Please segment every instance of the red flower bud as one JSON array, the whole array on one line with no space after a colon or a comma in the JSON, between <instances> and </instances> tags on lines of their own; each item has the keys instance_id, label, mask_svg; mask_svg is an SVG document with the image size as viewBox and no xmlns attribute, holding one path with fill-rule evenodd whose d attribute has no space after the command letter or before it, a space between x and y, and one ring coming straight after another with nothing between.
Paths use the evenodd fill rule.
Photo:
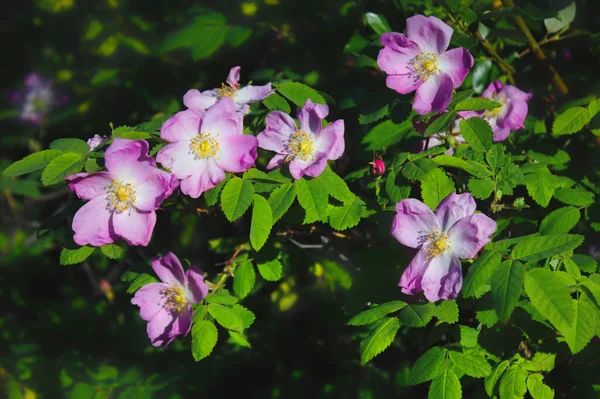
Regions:
<instances>
[{"instance_id":1,"label":"red flower bud","mask_svg":"<svg viewBox=\"0 0 600 399\"><path fill-rule=\"evenodd\" d=\"M376 158L370 164L370 172L371 176L376 177L382 176L385 171L385 165L382 159L380 158Z\"/></svg>"}]
</instances>

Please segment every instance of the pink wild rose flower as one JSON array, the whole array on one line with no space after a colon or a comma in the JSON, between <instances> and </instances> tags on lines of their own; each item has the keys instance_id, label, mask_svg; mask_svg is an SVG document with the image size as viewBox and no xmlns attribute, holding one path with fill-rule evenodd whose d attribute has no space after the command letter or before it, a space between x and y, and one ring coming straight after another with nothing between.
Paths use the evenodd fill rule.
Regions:
<instances>
[{"instance_id":1,"label":"pink wild rose flower","mask_svg":"<svg viewBox=\"0 0 600 399\"><path fill-rule=\"evenodd\" d=\"M147 334L153 346L166 346L177 336L183 334L187 335L191 329L193 313L192 304L200 303L207 296L208 290L201 270L194 266L190 267L185 273L179 260L173 253L169 252L164 256L153 259L151 263L153 269L162 282L149 283L139 289L131 300L131 303L140 307L140 316L143 320L148 321Z\"/></svg>"},{"instance_id":2,"label":"pink wild rose flower","mask_svg":"<svg viewBox=\"0 0 600 399\"><path fill-rule=\"evenodd\" d=\"M407 19L407 36L394 32L382 34L380 40L384 47L379 53L377 61L380 68L387 73L386 86L402 94L407 94L416 90L413 107L418 114L425 114L431 111L444 111L451 101L452 91L460 86L473 65L474 60L471 54L464 48L457 48L446 51L448 47L453 32L452 28L436 17L426 17L422 15L417 15Z\"/></svg>"},{"instance_id":3,"label":"pink wild rose flower","mask_svg":"<svg viewBox=\"0 0 600 399\"><path fill-rule=\"evenodd\" d=\"M221 99L228 97L234 101L236 110L246 115L249 111L249 104L260 101L274 93L271 87L271 83L261 86L248 85L240 89L239 83L241 67L237 66L231 69L226 81L227 85L223 83L221 89L217 88L201 92L195 89L190 89L184 96L183 101L185 106L189 109L197 113L201 113L211 107Z\"/></svg>"},{"instance_id":4,"label":"pink wild rose flower","mask_svg":"<svg viewBox=\"0 0 600 399\"><path fill-rule=\"evenodd\" d=\"M481 97L488 98L502 104L500 107L484 111L481 116L492 125L494 136L494 141L502 141L508 138L511 130L516 130L523 128L523 124L528 112L528 106L527 101L533 96L511 85L505 85L498 80L491 83L482 94Z\"/></svg>"},{"instance_id":5,"label":"pink wild rose flower","mask_svg":"<svg viewBox=\"0 0 600 399\"><path fill-rule=\"evenodd\" d=\"M343 154L345 146L344 139L344 120L337 120L326 127L322 127L322 121L329 113L328 105L314 104L309 98L297 115L300 127L298 128L291 116L279 111L273 111L266 117L266 128L257 136L260 147L277 153L267 165L267 169L272 169L278 167L289 161L289 169L292 176L296 179L300 179L305 174L312 177L317 177L323 172L327 164L327 160L336 160Z\"/></svg>"},{"instance_id":6,"label":"pink wild rose flower","mask_svg":"<svg viewBox=\"0 0 600 399\"><path fill-rule=\"evenodd\" d=\"M243 134L242 114L236 112L234 101L230 98L224 98L201 115L189 110L180 112L163 123L161 130L161 137L171 143L159 151L156 158L159 163L171 170L174 176L181 180L181 192L196 199L204 192L214 187L225 178L225 172L244 172L254 165L257 155L257 137Z\"/></svg>"},{"instance_id":7,"label":"pink wild rose flower","mask_svg":"<svg viewBox=\"0 0 600 399\"><path fill-rule=\"evenodd\" d=\"M90 149L90 151L93 151L99 146L106 142L109 139L106 137L104 137L97 134L96 133L93 137L87 140L87 144L89 145Z\"/></svg>"},{"instance_id":8,"label":"pink wild rose flower","mask_svg":"<svg viewBox=\"0 0 600 399\"><path fill-rule=\"evenodd\" d=\"M405 294L414 294L423 291L426 298L432 302L442 299L455 299L462 286L461 258L473 258L490 240L489 236L496 230L496 222L481 213L475 213L476 203L469 193L460 194L452 193L441 202L434 213L425 204L415 199L405 199L396 204L397 213L393 221L391 233L403 245L417 249L416 254L402 275L399 284Z\"/></svg>"},{"instance_id":9,"label":"pink wild rose flower","mask_svg":"<svg viewBox=\"0 0 600 399\"><path fill-rule=\"evenodd\" d=\"M154 159L148 156L148 142L115 138L113 142L107 149L105 155L106 172L80 173L70 176L66 180L70 188L82 199L90 201L79 209L73 218L74 241L79 245L103 246L122 238L132 245L147 245L151 237L156 221L155 211L176 187L177 180L169 173L157 168Z\"/></svg>"}]
</instances>

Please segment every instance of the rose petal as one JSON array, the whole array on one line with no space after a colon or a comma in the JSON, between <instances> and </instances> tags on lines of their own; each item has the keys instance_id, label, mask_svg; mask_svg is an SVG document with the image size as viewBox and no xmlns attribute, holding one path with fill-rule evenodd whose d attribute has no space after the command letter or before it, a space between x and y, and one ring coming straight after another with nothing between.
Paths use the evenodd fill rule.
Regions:
<instances>
[{"instance_id":1,"label":"rose petal","mask_svg":"<svg viewBox=\"0 0 600 399\"><path fill-rule=\"evenodd\" d=\"M172 143L183 140L184 141L189 141L198 135L202 121L201 117L192 111L188 110L179 112L163 123L161 130L160 137Z\"/></svg>"},{"instance_id":2,"label":"rose petal","mask_svg":"<svg viewBox=\"0 0 600 399\"><path fill-rule=\"evenodd\" d=\"M150 320L147 326L147 333L152 345L158 347L168 343L171 340L168 334L171 329L171 326L174 321L174 317L171 312L163 308Z\"/></svg>"},{"instance_id":3,"label":"rose petal","mask_svg":"<svg viewBox=\"0 0 600 399\"><path fill-rule=\"evenodd\" d=\"M287 153L287 146L289 143L289 137L296 132L297 129L294 120L288 115L279 111L273 111L266 117L266 129L257 135L258 142L258 146L265 149L281 153Z\"/></svg>"},{"instance_id":4,"label":"rose petal","mask_svg":"<svg viewBox=\"0 0 600 399\"><path fill-rule=\"evenodd\" d=\"M198 166L198 161L190 150L190 141L179 141L168 145L167 145L158 152L156 159L161 165L171 170L172 172L177 178L182 179L186 178L192 175Z\"/></svg>"},{"instance_id":5,"label":"rose petal","mask_svg":"<svg viewBox=\"0 0 600 399\"><path fill-rule=\"evenodd\" d=\"M410 198L401 201L396 204L396 215L393 220L391 233L400 243L412 248L419 248L423 243L424 237L426 237L433 231L440 231L440 222L435 214L425 204L418 200Z\"/></svg>"},{"instance_id":6,"label":"rose petal","mask_svg":"<svg viewBox=\"0 0 600 399\"><path fill-rule=\"evenodd\" d=\"M198 267L193 266L186 271L187 290L190 294L188 300L192 303L199 303L207 296L208 292L208 287L204 281L204 277L202 272Z\"/></svg>"},{"instance_id":7,"label":"rose petal","mask_svg":"<svg viewBox=\"0 0 600 399\"><path fill-rule=\"evenodd\" d=\"M185 287L186 281L183 268L177 256L171 252L169 252L162 257L157 257L151 260L151 264L154 271L160 279L162 281L170 286L179 287Z\"/></svg>"},{"instance_id":8,"label":"rose petal","mask_svg":"<svg viewBox=\"0 0 600 399\"><path fill-rule=\"evenodd\" d=\"M219 168L225 171L232 172L244 172L254 165L257 155L257 149L258 141L256 137L249 135L235 135L222 137L219 141L220 148L215 161Z\"/></svg>"},{"instance_id":9,"label":"rose petal","mask_svg":"<svg viewBox=\"0 0 600 399\"><path fill-rule=\"evenodd\" d=\"M422 291L421 282L423 275L427 269L429 262L425 255L423 250L418 250L408 266L404 271L399 282L402 292L408 295L413 295Z\"/></svg>"},{"instance_id":10,"label":"rose petal","mask_svg":"<svg viewBox=\"0 0 600 399\"><path fill-rule=\"evenodd\" d=\"M388 74L398 75L399 74L408 74L413 70L412 61L422 51L414 41L409 40L402 34L394 32L382 34L380 40L384 47L379 53L377 60L379 68Z\"/></svg>"},{"instance_id":11,"label":"rose petal","mask_svg":"<svg viewBox=\"0 0 600 399\"><path fill-rule=\"evenodd\" d=\"M421 15L417 15L406 19L406 25L407 35L408 39L417 43L422 51L427 52L432 52L436 54L442 54L448 47L453 31L451 27L439 19L433 16L427 17Z\"/></svg>"},{"instance_id":12,"label":"rose petal","mask_svg":"<svg viewBox=\"0 0 600 399\"><path fill-rule=\"evenodd\" d=\"M172 177L170 173L159 169L155 169L154 173L149 176L142 184L135 187L136 195L135 208L145 211L153 211L159 208L162 203L172 192Z\"/></svg>"},{"instance_id":13,"label":"rose petal","mask_svg":"<svg viewBox=\"0 0 600 399\"><path fill-rule=\"evenodd\" d=\"M183 98L183 102L186 107L192 112L198 115L202 115L205 111L217 102L217 94L215 90L208 90L201 93L201 92L195 89L191 89L186 92Z\"/></svg>"},{"instance_id":14,"label":"rose petal","mask_svg":"<svg viewBox=\"0 0 600 399\"><path fill-rule=\"evenodd\" d=\"M471 194L467 193L459 194L451 193L440 202L435 212L436 215L442 224L442 231L448 231L456 223L461 219L471 215L476 211L476 204Z\"/></svg>"},{"instance_id":15,"label":"rose petal","mask_svg":"<svg viewBox=\"0 0 600 399\"><path fill-rule=\"evenodd\" d=\"M200 159L196 168L196 171L190 176L180 181L180 185L181 191L185 194L190 196L193 198L197 198L204 192L214 187L225 178L225 174L223 170L219 168L213 159Z\"/></svg>"},{"instance_id":16,"label":"rose petal","mask_svg":"<svg viewBox=\"0 0 600 399\"><path fill-rule=\"evenodd\" d=\"M110 232L109 227L109 223L110 213L107 209L107 202L105 196L97 196L91 200L78 210L74 216L72 227L74 231L74 241L81 246L89 244L93 246L100 246L114 242L115 238Z\"/></svg>"},{"instance_id":17,"label":"rose petal","mask_svg":"<svg viewBox=\"0 0 600 399\"><path fill-rule=\"evenodd\" d=\"M241 67L240 66L236 66L232 68L231 69L226 80L227 83L232 87L238 87L239 85Z\"/></svg>"},{"instance_id":18,"label":"rose petal","mask_svg":"<svg viewBox=\"0 0 600 399\"><path fill-rule=\"evenodd\" d=\"M322 129L316 136L315 149L319 152L327 153L327 159L334 160L339 158L343 153L345 148L344 135L345 126L343 120L336 120L331 124Z\"/></svg>"},{"instance_id":19,"label":"rose petal","mask_svg":"<svg viewBox=\"0 0 600 399\"><path fill-rule=\"evenodd\" d=\"M413 106L413 109L418 113L423 115L431 111L444 111L450 102L451 101L453 85L450 77L447 73L442 73L432 76L420 86L416 90Z\"/></svg>"},{"instance_id":20,"label":"rose petal","mask_svg":"<svg viewBox=\"0 0 600 399\"><path fill-rule=\"evenodd\" d=\"M203 133L209 133L213 135L225 136L230 135L239 135L243 134L242 115L237 113L233 100L229 97L225 97L219 101L207 111L202 122L200 131Z\"/></svg>"},{"instance_id":21,"label":"rose petal","mask_svg":"<svg viewBox=\"0 0 600 399\"><path fill-rule=\"evenodd\" d=\"M456 298L462 286L462 272L460 260L448 250L440 255L431 259L429 265L422 278L421 283L425 297L431 302L435 302L441 299L447 300Z\"/></svg>"},{"instance_id":22,"label":"rose petal","mask_svg":"<svg viewBox=\"0 0 600 399\"><path fill-rule=\"evenodd\" d=\"M465 78L474 64L474 60L470 52L463 48L454 48L440 55L439 60L439 69L449 75L452 80L453 87L457 88L461 86Z\"/></svg>"},{"instance_id":23,"label":"rose petal","mask_svg":"<svg viewBox=\"0 0 600 399\"><path fill-rule=\"evenodd\" d=\"M305 104L298 113L297 117L299 122L300 128L302 131L316 135L320 132L322 124L322 120L328 115L329 109L327 105L321 104L315 104L308 98Z\"/></svg>"},{"instance_id":24,"label":"rose petal","mask_svg":"<svg viewBox=\"0 0 600 399\"><path fill-rule=\"evenodd\" d=\"M115 234L121 237L131 245L136 245L147 246L151 237L156 221L156 213L153 211L137 211L130 210L119 213L117 212L113 212L110 224Z\"/></svg>"},{"instance_id":25,"label":"rose petal","mask_svg":"<svg viewBox=\"0 0 600 399\"><path fill-rule=\"evenodd\" d=\"M491 241L489 236L494 233L497 227L496 222L487 216L481 213L477 213L462 219L453 226L448 232L449 241L453 252L460 258L473 258L481 249L484 246Z\"/></svg>"},{"instance_id":26,"label":"rose petal","mask_svg":"<svg viewBox=\"0 0 600 399\"><path fill-rule=\"evenodd\" d=\"M401 94L407 94L412 92L416 90L425 83L424 81L412 73L411 74L397 75L388 75L386 79L386 86L391 89L392 89Z\"/></svg>"},{"instance_id":27,"label":"rose petal","mask_svg":"<svg viewBox=\"0 0 600 399\"><path fill-rule=\"evenodd\" d=\"M270 95L274 93L271 87L271 83L262 86L258 86L248 85L237 91L234 97L235 102L239 104L247 104L256 102L261 101Z\"/></svg>"},{"instance_id":28,"label":"rose petal","mask_svg":"<svg viewBox=\"0 0 600 399\"><path fill-rule=\"evenodd\" d=\"M277 154L273 156L273 157L267 165L266 168L268 169L272 169L277 168L283 166L283 165L285 161L286 155L282 154Z\"/></svg>"},{"instance_id":29,"label":"rose petal","mask_svg":"<svg viewBox=\"0 0 600 399\"><path fill-rule=\"evenodd\" d=\"M135 292L135 296L131 299L131 303L140 307L140 317L147 322L157 315L158 312L164 308L164 295L160 292L171 287L167 284L155 282L145 285Z\"/></svg>"},{"instance_id":30,"label":"rose petal","mask_svg":"<svg viewBox=\"0 0 600 399\"><path fill-rule=\"evenodd\" d=\"M123 180L127 183L137 185L145 181L156 169L155 167L156 163L154 158L148 156L149 144L143 140L136 140L136 141L117 138L114 138L113 142L108 148L105 154L105 164L108 171L113 177L119 180Z\"/></svg>"},{"instance_id":31,"label":"rose petal","mask_svg":"<svg viewBox=\"0 0 600 399\"><path fill-rule=\"evenodd\" d=\"M92 174L84 173L80 173L69 176L65 179L70 189L81 199L90 200L99 196L106 196L107 192L106 189L111 185L112 179L111 175L107 172L97 172Z\"/></svg>"}]
</instances>

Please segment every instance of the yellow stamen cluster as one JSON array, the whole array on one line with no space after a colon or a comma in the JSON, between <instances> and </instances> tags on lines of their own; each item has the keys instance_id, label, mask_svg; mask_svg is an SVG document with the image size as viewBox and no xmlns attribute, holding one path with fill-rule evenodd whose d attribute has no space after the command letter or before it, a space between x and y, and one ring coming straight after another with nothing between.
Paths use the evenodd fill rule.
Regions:
<instances>
[{"instance_id":1,"label":"yellow stamen cluster","mask_svg":"<svg viewBox=\"0 0 600 399\"><path fill-rule=\"evenodd\" d=\"M424 247L426 254L427 259L438 256L448 249L450 248L450 244L447 233L436 231L432 231L428 236L425 243Z\"/></svg>"},{"instance_id":2,"label":"yellow stamen cluster","mask_svg":"<svg viewBox=\"0 0 600 399\"><path fill-rule=\"evenodd\" d=\"M310 134L300 130L296 130L298 131L290 137L290 142L287 148L293 158L305 161L313 160L314 158L313 154L315 149L315 141L314 137Z\"/></svg>"},{"instance_id":3,"label":"yellow stamen cluster","mask_svg":"<svg viewBox=\"0 0 600 399\"><path fill-rule=\"evenodd\" d=\"M427 81L428 78L435 75L439 73L438 60L436 54L432 53L427 53L423 52L415 57L413 61L413 67L415 71L423 81Z\"/></svg>"},{"instance_id":4,"label":"yellow stamen cluster","mask_svg":"<svg viewBox=\"0 0 600 399\"><path fill-rule=\"evenodd\" d=\"M229 86L228 86L223 83L220 85L223 86L219 89L217 89L217 95L218 99L221 99L225 97L229 97L233 98L234 97L237 90L236 88Z\"/></svg>"},{"instance_id":5,"label":"yellow stamen cluster","mask_svg":"<svg viewBox=\"0 0 600 399\"><path fill-rule=\"evenodd\" d=\"M184 293L183 288L179 287L172 287L165 288L160 291L160 293L165 299L164 305L166 309L175 313L180 313L184 308L187 304L187 300Z\"/></svg>"},{"instance_id":6,"label":"yellow stamen cluster","mask_svg":"<svg viewBox=\"0 0 600 399\"><path fill-rule=\"evenodd\" d=\"M108 188L108 196L107 194L108 207L110 210L114 210L120 213L125 211L131 208L135 211L134 205L136 201L136 192L133 185L122 180L113 179L110 186Z\"/></svg>"},{"instance_id":7,"label":"yellow stamen cluster","mask_svg":"<svg viewBox=\"0 0 600 399\"><path fill-rule=\"evenodd\" d=\"M219 134L214 135L215 137L208 132L203 132L196 136L190 143L189 147L190 153L194 154L196 159L202 159L211 158L217 155L219 151L220 147L218 140Z\"/></svg>"}]
</instances>

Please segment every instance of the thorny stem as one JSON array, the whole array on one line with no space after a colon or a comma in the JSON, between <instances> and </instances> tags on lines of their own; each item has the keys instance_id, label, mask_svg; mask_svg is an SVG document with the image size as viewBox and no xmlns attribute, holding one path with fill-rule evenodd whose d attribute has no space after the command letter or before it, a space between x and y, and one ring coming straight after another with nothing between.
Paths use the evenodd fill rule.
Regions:
<instances>
[{"instance_id":1,"label":"thorny stem","mask_svg":"<svg viewBox=\"0 0 600 399\"><path fill-rule=\"evenodd\" d=\"M514 15L513 20L519 30L523 33L527 40L531 50L538 60L540 60L549 70L552 76L552 81L561 94L566 95L569 90L561 77L552 64L550 64L540 46L529 29L523 18L519 15ZM514 4L513 0L504 0L504 4L509 8L513 8Z\"/></svg>"},{"instance_id":2,"label":"thorny stem","mask_svg":"<svg viewBox=\"0 0 600 399\"><path fill-rule=\"evenodd\" d=\"M236 258L242 250L246 243L241 243L238 247L233 254L230 259L227 260L224 264L225 266L222 273L218 274L219 278L215 284L207 283L211 292L210 295L218 291L225 283L228 277L233 276L234 272L234 268L232 266Z\"/></svg>"},{"instance_id":3,"label":"thorny stem","mask_svg":"<svg viewBox=\"0 0 600 399\"><path fill-rule=\"evenodd\" d=\"M578 31L562 36L561 37L562 31L550 37L545 38L538 42L540 46L544 45L548 43L564 40L574 37L579 36L585 36L590 34L587 32ZM530 47L521 52L518 56L519 59L523 57L531 52Z\"/></svg>"}]
</instances>

